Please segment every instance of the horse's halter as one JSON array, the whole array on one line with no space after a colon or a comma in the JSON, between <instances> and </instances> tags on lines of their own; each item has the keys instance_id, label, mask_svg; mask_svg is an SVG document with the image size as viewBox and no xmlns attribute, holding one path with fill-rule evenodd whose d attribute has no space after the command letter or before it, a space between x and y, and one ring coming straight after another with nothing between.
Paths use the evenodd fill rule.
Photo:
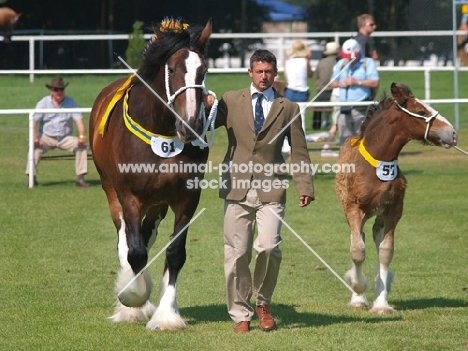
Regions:
<instances>
[{"instance_id":1,"label":"horse's halter","mask_svg":"<svg viewBox=\"0 0 468 351\"><path fill-rule=\"evenodd\" d=\"M424 140L427 141L427 137L429 132L430 127L434 118L436 118L439 114L438 110L434 112L434 114L428 117L422 116L412 112L408 110L402 106L395 100L394 100L396 104L401 110L405 112L411 116L424 119L427 125L424 137Z\"/></svg>"},{"instance_id":2,"label":"horse's halter","mask_svg":"<svg viewBox=\"0 0 468 351\"><path fill-rule=\"evenodd\" d=\"M207 90L203 84L199 85L200 84L189 85L182 87L175 92L171 96L169 85L169 70L167 62L165 65L165 81L166 93L169 107L173 110L173 103L178 95L188 89L202 89L203 95L211 94L215 96L215 101L212 107L208 118L206 118L204 105L202 101L199 114L199 118L202 118L204 123L203 131L196 140L192 142L193 145L202 148L206 147L211 146L214 140L214 125L217 113L217 109L218 101L214 92ZM204 139L204 138L209 127L210 128L211 136L209 142L203 142L199 139ZM191 129L186 122L182 120L182 121L187 127ZM192 129L192 132L196 133Z\"/></svg>"}]
</instances>

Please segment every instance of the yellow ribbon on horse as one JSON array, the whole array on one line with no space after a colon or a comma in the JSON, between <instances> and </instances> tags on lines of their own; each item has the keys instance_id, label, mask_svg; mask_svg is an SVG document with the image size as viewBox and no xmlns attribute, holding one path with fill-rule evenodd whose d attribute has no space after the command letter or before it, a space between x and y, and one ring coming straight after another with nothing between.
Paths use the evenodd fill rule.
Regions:
<instances>
[{"instance_id":1,"label":"yellow ribbon on horse","mask_svg":"<svg viewBox=\"0 0 468 351\"><path fill-rule=\"evenodd\" d=\"M147 144L151 144L152 137L160 137L166 139L171 139L173 136L167 136L159 134L153 133L143 128L141 125L134 121L128 113L128 95L133 86L131 82L135 75L132 74L115 93L111 101L108 105L99 125L98 131L101 136L104 136L106 124L111 113L118 101L120 101L124 96L123 111L123 118L127 129Z\"/></svg>"},{"instance_id":2,"label":"yellow ribbon on horse","mask_svg":"<svg viewBox=\"0 0 468 351\"><path fill-rule=\"evenodd\" d=\"M364 144L364 138L352 138L351 141L351 145L354 146L358 146L360 154L361 154L366 161L374 167L377 167L379 161L372 157L365 147Z\"/></svg>"},{"instance_id":3,"label":"yellow ribbon on horse","mask_svg":"<svg viewBox=\"0 0 468 351\"><path fill-rule=\"evenodd\" d=\"M129 87L131 82L134 77L133 73L116 92L113 97L111 101L107 107L105 114L103 116L99 125L98 131L101 136L104 136L105 128L110 114L114 108L118 101L120 101Z\"/></svg>"}]
</instances>

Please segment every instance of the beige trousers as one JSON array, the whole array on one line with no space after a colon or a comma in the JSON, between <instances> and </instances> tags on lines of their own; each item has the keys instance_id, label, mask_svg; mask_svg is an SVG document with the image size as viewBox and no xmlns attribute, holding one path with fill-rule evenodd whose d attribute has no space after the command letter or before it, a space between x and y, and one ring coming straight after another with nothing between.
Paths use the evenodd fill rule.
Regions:
<instances>
[{"instance_id":1,"label":"beige trousers","mask_svg":"<svg viewBox=\"0 0 468 351\"><path fill-rule=\"evenodd\" d=\"M237 323L241 321L250 321L254 313L254 309L250 304L250 298L254 295L257 305L270 303L277 281L282 255L279 245L282 240L280 235L281 221L273 214L275 213L283 219L285 206L279 203L261 203L255 189L250 189L243 202L225 200L224 217L224 244L225 258L224 265L226 284L227 306L231 318ZM252 258L252 247L257 251L253 276L253 281L249 265ZM255 226L258 230L257 238L253 241Z\"/></svg>"},{"instance_id":2,"label":"beige trousers","mask_svg":"<svg viewBox=\"0 0 468 351\"><path fill-rule=\"evenodd\" d=\"M75 153L75 169L76 175L88 174L87 154L87 150L86 146L78 149L78 138L74 136L70 136L64 139L59 143L57 138L48 136L43 134L40 140L41 140L42 146L38 147L35 147L34 154L34 162L35 164L34 175L37 175L38 165L43 154L49 151L49 150L57 148ZM29 163L27 161L26 174L29 174ZM29 159L29 152L28 154L28 161Z\"/></svg>"},{"instance_id":3,"label":"beige trousers","mask_svg":"<svg viewBox=\"0 0 468 351\"><path fill-rule=\"evenodd\" d=\"M360 126L365 119L366 115L367 108L366 106L360 107L352 108L351 114L340 114L338 117L337 124L339 136L339 145L343 145L346 139L351 136L358 134Z\"/></svg>"}]
</instances>

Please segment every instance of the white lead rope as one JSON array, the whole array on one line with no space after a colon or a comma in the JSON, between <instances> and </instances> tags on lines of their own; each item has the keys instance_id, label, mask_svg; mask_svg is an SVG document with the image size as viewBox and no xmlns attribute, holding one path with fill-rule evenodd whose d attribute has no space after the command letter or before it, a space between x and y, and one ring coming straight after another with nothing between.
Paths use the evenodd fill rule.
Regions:
<instances>
[{"instance_id":1,"label":"white lead rope","mask_svg":"<svg viewBox=\"0 0 468 351\"><path fill-rule=\"evenodd\" d=\"M453 147L462 153L466 155L468 155L468 152L467 152L456 146Z\"/></svg>"},{"instance_id":2,"label":"white lead rope","mask_svg":"<svg viewBox=\"0 0 468 351\"><path fill-rule=\"evenodd\" d=\"M217 113L218 101L214 92L207 90L204 86L204 95L213 95L215 99L210 111L208 118L205 118L205 107L203 103L201 104L200 113L202 119L203 117L204 125L203 131L199 138L194 141L192 141L192 145L200 147L202 150L204 147L208 147L213 144L215 135L215 124ZM209 128L211 133L210 136L210 140L207 142L201 142L200 139L204 139Z\"/></svg>"}]
</instances>

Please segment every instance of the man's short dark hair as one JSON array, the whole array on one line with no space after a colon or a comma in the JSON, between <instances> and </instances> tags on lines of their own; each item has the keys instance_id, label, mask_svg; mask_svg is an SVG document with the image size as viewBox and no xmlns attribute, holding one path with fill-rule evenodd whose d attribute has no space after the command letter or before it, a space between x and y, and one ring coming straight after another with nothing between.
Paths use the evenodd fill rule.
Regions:
<instances>
[{"instance_id":1,"label":"man's short dark hair","mask_svg":"<svg viewBox=\"0 0 468 351\"><path fill-rule=\"evenodd\" d=\"M273 64L275 69L277 68L277 62L276 58L274 54L267 50L261 49L257 49L252 55L250 59L250 68L253 68L253 63L256 62L265 62Z\"/></svg>"}]
</instances>

